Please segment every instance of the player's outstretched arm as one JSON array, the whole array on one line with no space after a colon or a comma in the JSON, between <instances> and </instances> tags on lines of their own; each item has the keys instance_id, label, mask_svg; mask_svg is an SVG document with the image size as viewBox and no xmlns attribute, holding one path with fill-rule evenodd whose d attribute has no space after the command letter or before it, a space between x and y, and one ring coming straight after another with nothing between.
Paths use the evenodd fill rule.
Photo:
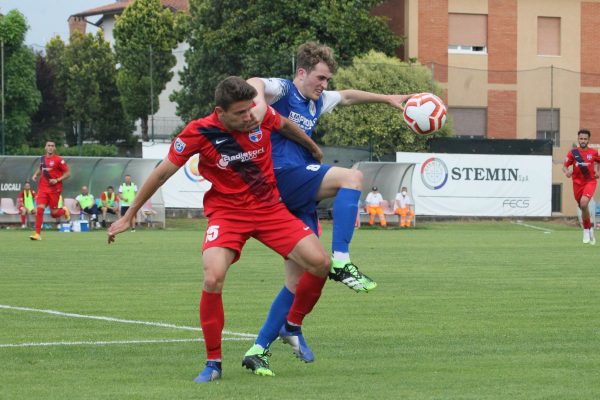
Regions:
<instances>
[{"instance_id":1,"label":"player's outstretched arm","mask_svg":"<svg viewBox=\"0 0 600 400\"><path fill-rule=\"evenodd\" d=\"M267 111L268 105L266 100L265 91L265 84L263 80L256 77L254 77L247 80L248 83L255 88L257 92L257 96L253 100L256 106L250 111L254 117L257 127L263 119Z\"/></svg>"},{"instance_id":2,"label":"player's outstretched arm","mask_svg":"<svg viewBox=\"0 0 600 400\"><path fill-rule=\"evenodd\" d=\"M39 166L36 170L31 179L34 183L37 179L37 178L41 171L41 166Z\"/></svg>"},{"instance_id":3,"label":"player's outstretched arm","mask_svg":"<svg viewBox=\"0 0 600 400\"><path fill-rule=\"evenodd\" d=\"M155 168L140 189L133 203L124 215L111 225L108 231L108 242L109 244L115 241L116 235L129 229L132 220L137 213L141 208L164 183L181 167L174 164L167 158L165 158L158 167Z\"/></svg>"},{"instance_id":4,"label":"player's outstretched arm","mask_svg":"<svg viewBox=\"0 0 600 400\"><path fill-rule=\"evenodd\" d=\"M310 151L312 155L318 162L322 162L323 154L321 150L317 144L296 124L285 117L281 117L281 126L278 132L287 138L294 141L298 143Z\"/></svg>"},{"instance_id":5,"label":"player's outstretched arm","mask_svg":"<svg viewBox=\"0 0 600 400\"><path fill-rule=\"evenodd\" d=\"M414 94L398 95L392 95L380 94L358 90L351 89L339 91L341 96L341 100L339 104L343 106L360 104L377 103L385 103L393 107L400 109L404 109L404 103Z\"/></svg>"}]
</instances>

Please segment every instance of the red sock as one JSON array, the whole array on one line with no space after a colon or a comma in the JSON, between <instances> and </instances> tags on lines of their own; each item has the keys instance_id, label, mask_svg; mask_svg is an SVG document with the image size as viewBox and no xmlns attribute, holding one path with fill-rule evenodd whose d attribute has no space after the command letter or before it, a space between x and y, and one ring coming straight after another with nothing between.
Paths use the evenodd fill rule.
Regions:
<instances>
[{"instance_id":1,"label":"red sock","mask_svg":"<svg viewBox=\"0 0 600 400\"><path fill-rule=\"evenodd\" d=\"M62 209L51 209L51 216L54 218L58 218L64 215L64 209L60 208Z\"/></svg>"},{"instance_id":2,"label":"red sock","mask_svg":"<svg viewBox=\"0 0 600 400\"><path fill-rule=\"evenodd\" d=\"M222 358L221 341L221 336L224 325L224 312L221 293L211 293L203 290L200 303L200 315L201 327L203 332L208 360L219 360Z\"/></svg>"},{"instance_id":3,"label":"red sock","mask_svg":"<svg viewBox=\"0 0 600 400\"><path fill-rule=\"evenodd\" d=\"M38 206L36 214L36 218L35 227L36 233L40 234L43 221L44 209Z\"/></svg>"},{"instance_id":4,"label":"red sock","mask_svg":"<svg viewBox=\"0 0 600 400\"><path fill-rule=\"evenodd\" d=\"M583 228L586 229L590 229L592 226L590 218L585 218L587 219L583 219Z\"/></svg>"},{"instance_id":5,"label":"red sock","mask_svg":"<svg viewBox=\"0 0 600 400\"><path fill-rule=\"evenodd\" d=\"M326 277L319 277L305 271L301 276L297 285L295 298L287 317L288 321L296 325L302 325L303 319L313 308L321 296L322 289L326 281Z\"/></svg>"},{"instance_id":6,"label":"red sock","mask_svg":"<svg viewBox=\"0 0 600 400\"><path fill-rule=\"evenodd\" d=\"M21 224L24 225L26 220L26 214L21 214Z\"/></svg>"}]
</instances>

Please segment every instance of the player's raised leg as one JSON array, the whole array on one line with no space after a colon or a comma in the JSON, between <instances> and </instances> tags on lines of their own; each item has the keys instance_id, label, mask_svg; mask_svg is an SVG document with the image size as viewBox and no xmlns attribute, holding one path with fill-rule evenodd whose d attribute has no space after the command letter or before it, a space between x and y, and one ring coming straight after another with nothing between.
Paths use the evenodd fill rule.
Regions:
<instances>
[{"instance_id":1,"label":"player's raised leg","mask_svg":"<svg viewBox=\"0 0 600 400\"><path fill-rule=\"evenodd\" d=\"M349 247L354 230L363 181L363 175L359 170L333 167L327 171L317 195L317 200L334 197L333 212L332 264L329 278L343 283L350 288L358 292L367 292L376 288L376 282L359 271L357 266L351 261Z\"/></svg>"},{"instance_id":2,"label":"player's raised leg","mask_svg":"<svg viewBox=\"0 0 600 400\"><path fill-rule=\"evenodd\" d=\"M200 304L200 320L205 342L207 360L205 369L193 380L198 383L203 383L213 381L221 378L222 372L222 332L224 324L224 312L222 300L222 290L226 274L229 267L235 258L236 254L233 250L220 247L212 247L205 250L203 254L204 274L204 278L203 289Z\"/></svg>"}]
</instances>

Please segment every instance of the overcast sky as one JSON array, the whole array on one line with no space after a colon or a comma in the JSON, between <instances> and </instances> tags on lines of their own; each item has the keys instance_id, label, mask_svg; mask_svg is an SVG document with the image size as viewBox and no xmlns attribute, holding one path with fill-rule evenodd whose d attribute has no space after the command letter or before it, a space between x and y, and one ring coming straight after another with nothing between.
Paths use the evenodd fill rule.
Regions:
<instances>
[{"instance_id":1,"label":"overcast sky","mask_svg":"<svg viewBox=\"0 0 600 400\"><path fill-rule=\"evenodd\" d=\"M70 15L78 13L96 7L113 3L116 0L0 0L0 13L4 14L13 9L17 9L26 17L29 27L25 43L39 50L43 48L50 38L57 34L61 36L65 42L68 38L69 30L67 21ZM96 30L93 25L88 24L87 28L87 32L95 32ZM99 17L89 17L90 21L95 22Z\"/></svg>"}]
</instances>

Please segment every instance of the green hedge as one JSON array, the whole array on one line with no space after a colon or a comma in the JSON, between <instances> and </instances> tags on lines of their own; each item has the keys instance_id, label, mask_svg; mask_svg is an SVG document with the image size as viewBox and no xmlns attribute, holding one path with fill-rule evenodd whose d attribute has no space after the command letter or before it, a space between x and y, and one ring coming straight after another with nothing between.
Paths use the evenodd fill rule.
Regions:
<instances>
[{"instance_id":1,"label":"green hedge","mask_svg":"<svg viewBox=\"0 0 600 400\"><path fill-rule=\"evenodd\" d=\"M100 157L116 157L118 154L118 150L117 146L112 145L86 144L81 147L81 156ZM28 145L20 146L22 147L9 149L8 155L42 155L46 152L44 148L29 147ZM79 150L77 146L71 147L57 147L56 153L61 156L79 156Z\"/></svg>"}]
</instances>

